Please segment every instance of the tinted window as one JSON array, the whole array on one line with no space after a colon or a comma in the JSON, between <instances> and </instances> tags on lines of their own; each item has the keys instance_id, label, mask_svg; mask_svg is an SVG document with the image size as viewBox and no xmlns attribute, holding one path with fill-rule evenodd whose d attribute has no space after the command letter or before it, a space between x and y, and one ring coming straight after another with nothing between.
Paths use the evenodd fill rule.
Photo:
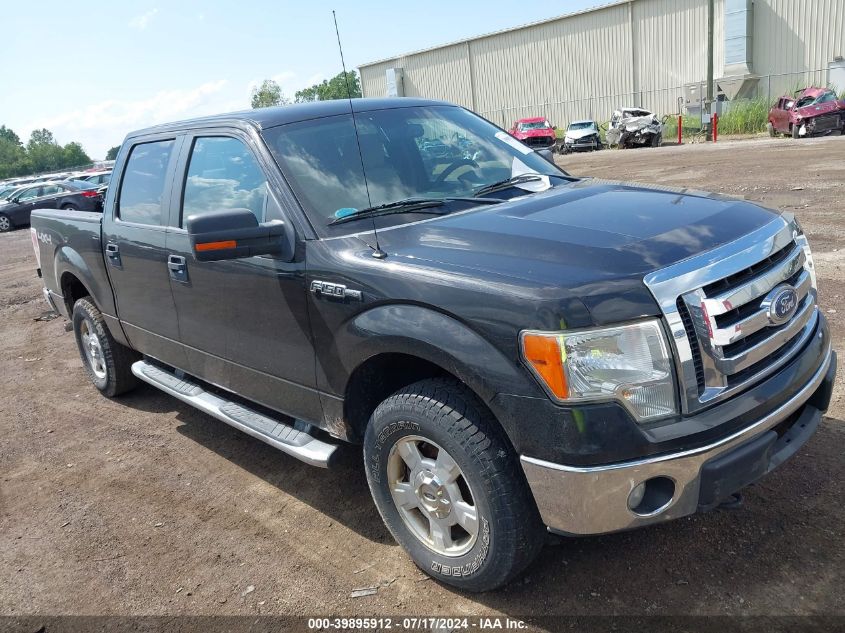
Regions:
<instances>
[{"instance_id":1,"label":"tinted window","mask_svg":"<svg viewBox=\"0 0 845 633\"><path fill-rule=\"evenodd\" d=\"M267 181L253 154L240 139L225 137L202 137L195 140L190 159L184 189L182 219L182 226L188 217L210 212L234 209L248 209L256 216L259 222L263 221L268 194Z\"/></svg>"},{"instance_id":2,"label":"tinted window","mask_svg":"<svg viewBox=\"0 0 845 633\"><path fill-rule=\"evenodd\" d=\"M60 192L65 191L57 185L44 185L41 195L43 196L54 195Z\"/></svg>"},{"instance_id":3,"label":"tinted window","mask_svg":"<svg viewBox=\"0 0 845 633\"><path fill-rule=\"evenodd\" d=\"M169 140L140 144L133 147L127 162L119 194L118 211L120 219L129 222L154 225L162 225L162 220L164 203L163 199L166 181L167 169L174 143L173 139Z\"/></svg>"}]
</instances>

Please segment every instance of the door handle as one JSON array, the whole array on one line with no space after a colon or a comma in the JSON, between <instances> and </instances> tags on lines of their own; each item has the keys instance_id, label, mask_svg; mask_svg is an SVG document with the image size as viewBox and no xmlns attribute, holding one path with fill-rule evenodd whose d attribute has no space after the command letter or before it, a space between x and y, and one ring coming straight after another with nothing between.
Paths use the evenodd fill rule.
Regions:
<instances>
[{"instance_id":1,"label":"door handle","mask_svg":"<svg viewBox=\"0 0 845 633\"><path fill-rule=\"evenodd\" d=\"M171 255L168 255L167 264L171 278L180 282L188 282L188 275L185 256Z\"/></svg>"},{"instance_id":2,"label":"door handle","mask_svg":"<svg viewBox=\"0 0 845 633\"><path fill-rule=\"evenodd\" d=\"M110 242L106 244L105 251L106 255L111 265L120 268L122 267L122 263L118 245L114 243Z\"/></svg>"}]
</instances>

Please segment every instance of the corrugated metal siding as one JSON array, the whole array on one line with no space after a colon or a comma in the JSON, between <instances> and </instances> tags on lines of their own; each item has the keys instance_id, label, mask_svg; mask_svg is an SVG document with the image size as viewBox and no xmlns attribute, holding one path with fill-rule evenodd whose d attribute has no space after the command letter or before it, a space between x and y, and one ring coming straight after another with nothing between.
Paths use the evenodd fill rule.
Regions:
<instances>
[{"instance_id":1,"label":"corrugated metal siding","mask_svg":"<svg viewBox=\"0 0 845 633\"><path fill-rule=\"evenodd\" d=\"M641 0L632 4L636 68L635 73L642 99L635 104L661 113L678 112L678 98L683 96L683 85L707 81L707 28L708 0ZM716 77L720 77L724 62L724 39L723 35L724 0L716 0L714 28L714 72Z\"/></svg>"},{"instance_id":2,"label":"corrugated metal siding","mask_svg":"<svg viewBox=\"0 0 845 633\"><path fill-rule=\"evenodd\" d=\"M404 68L406 95L445 99L470 107L505 127L523 116L546 116L559 126L578 118L608 119L613 109L621 105L643 106L662 114L677 112L684 85L705 81L707 44L707 0L634 0L475 39L360 67L364 96L383 96L386 92L385 70L392 67ZM845 54L845 0L754 0L753 70L758 74L802 72L811 69L826 69L822 72L761 79L757 94L779 93L798 83L826 83L828 63L837 55ZM714 32L714 74L720 78L724 68L724 0L716 0Z\"/></svg>"},{"instance_id":3,"label":"corrugated metal siding","mask_svg":"<svg viewBox=\"0 0 845 633\"><path fill-rule=\"evenodd\" d=\"M544 116L561 125L574 118L586 118L593 112L598 116L608 109L608 104L590 98L594 95L608 95L631 92L631 84L629 8L627 4L608 8L472 41L470 45L474 66L476 109L501 125L509 125L519 118L527 116Z\"/></svg>"},{"instance_id":4,"label":"corrugated metal siding","mask_svg":"<svg viewBox=\"0 0 845 633\"><path fill-rule=\"evenodd\" d=\"M827 67L836 55L845 55L845 0L756 0L754 6L755 33L753 42L754 70L759 75L790 73L786 76L772 76L771 81L771 95L775 96L810 83L824 84L828 81ZM760 91L764 94L769 91L767 78L761 82Z\"/></svg>"}]
</instances>

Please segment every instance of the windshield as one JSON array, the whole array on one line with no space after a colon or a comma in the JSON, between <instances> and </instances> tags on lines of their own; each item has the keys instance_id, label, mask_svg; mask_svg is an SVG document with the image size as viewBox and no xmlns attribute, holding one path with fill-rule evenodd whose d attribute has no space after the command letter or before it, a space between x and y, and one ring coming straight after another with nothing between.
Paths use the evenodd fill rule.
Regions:
<instances>
[{"instance_id":1,"label":"windshield","mask_svg":"<svg viewBox=\"0 0 845 633\"><path fill-rule=\"evenodd\" d=\"M594 129L595 125L591 122L577 122L570 124L568 129L572 131L590 129Z\"/></svg>"},{"instance_id":2,"label":"windshield","mask_svg":"<svg viewBox=\"0 0 845 633\"><path fill-rule=\"evenodd\" d=\"M518 124L519 131L524 131L542 129L547 129L551 127L551 124L547 121L535 121L531 122L523 122Z\"/></svg>"},{"instance_id":3,"label":"windshield","mask_svg":"<svg viewBox=\"0 0 845 633\"><path fill-rule=\"evenodd\" d=\"M322 234L340 234L362 229L355 225L328 226L334 220L366 208L412 198L472 197L480 188L527 172L560 177L564 174L541 156L490 123L462 108L453 106L397 107L356 113L355 120L360 138L360 156L351 115L340 115L282 125L264 130L262 134L315 228ZM377 227L418 220L421 216L403 214L377 218ZM511 189L511 195L525 195L525 190ZM510 197L506 191L496 193L495 197ZM536 192L536 183L524 187Z\"/></svg>"}]
</instances>

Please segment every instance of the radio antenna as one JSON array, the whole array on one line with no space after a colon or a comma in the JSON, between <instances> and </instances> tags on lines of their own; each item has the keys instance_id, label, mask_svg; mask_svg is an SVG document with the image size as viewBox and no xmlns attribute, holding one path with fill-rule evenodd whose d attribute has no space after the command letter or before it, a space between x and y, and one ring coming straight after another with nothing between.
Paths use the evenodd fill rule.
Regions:
<instances>
[{"instance_id":1,"label":"radio antenna","mask_svg":"<svg viewBox=\"0 0 845 633\"><path fill-rule=\"evenodd\" d=\"M357 124L351 96L351 91L348 74L346 69L335 11L332 10L333 19L336 32L338 46L341 59L344 77L353 125L355 133L356 142L362 169L369 208L373 206L369 190L368 181L365 171L363 156ZM375 242L375 247L370 246L373 250L372 256L378 259L384 259L388 255L380 248L376 226L375 217L371 217Z\"/></svg>"}]
</instances>

